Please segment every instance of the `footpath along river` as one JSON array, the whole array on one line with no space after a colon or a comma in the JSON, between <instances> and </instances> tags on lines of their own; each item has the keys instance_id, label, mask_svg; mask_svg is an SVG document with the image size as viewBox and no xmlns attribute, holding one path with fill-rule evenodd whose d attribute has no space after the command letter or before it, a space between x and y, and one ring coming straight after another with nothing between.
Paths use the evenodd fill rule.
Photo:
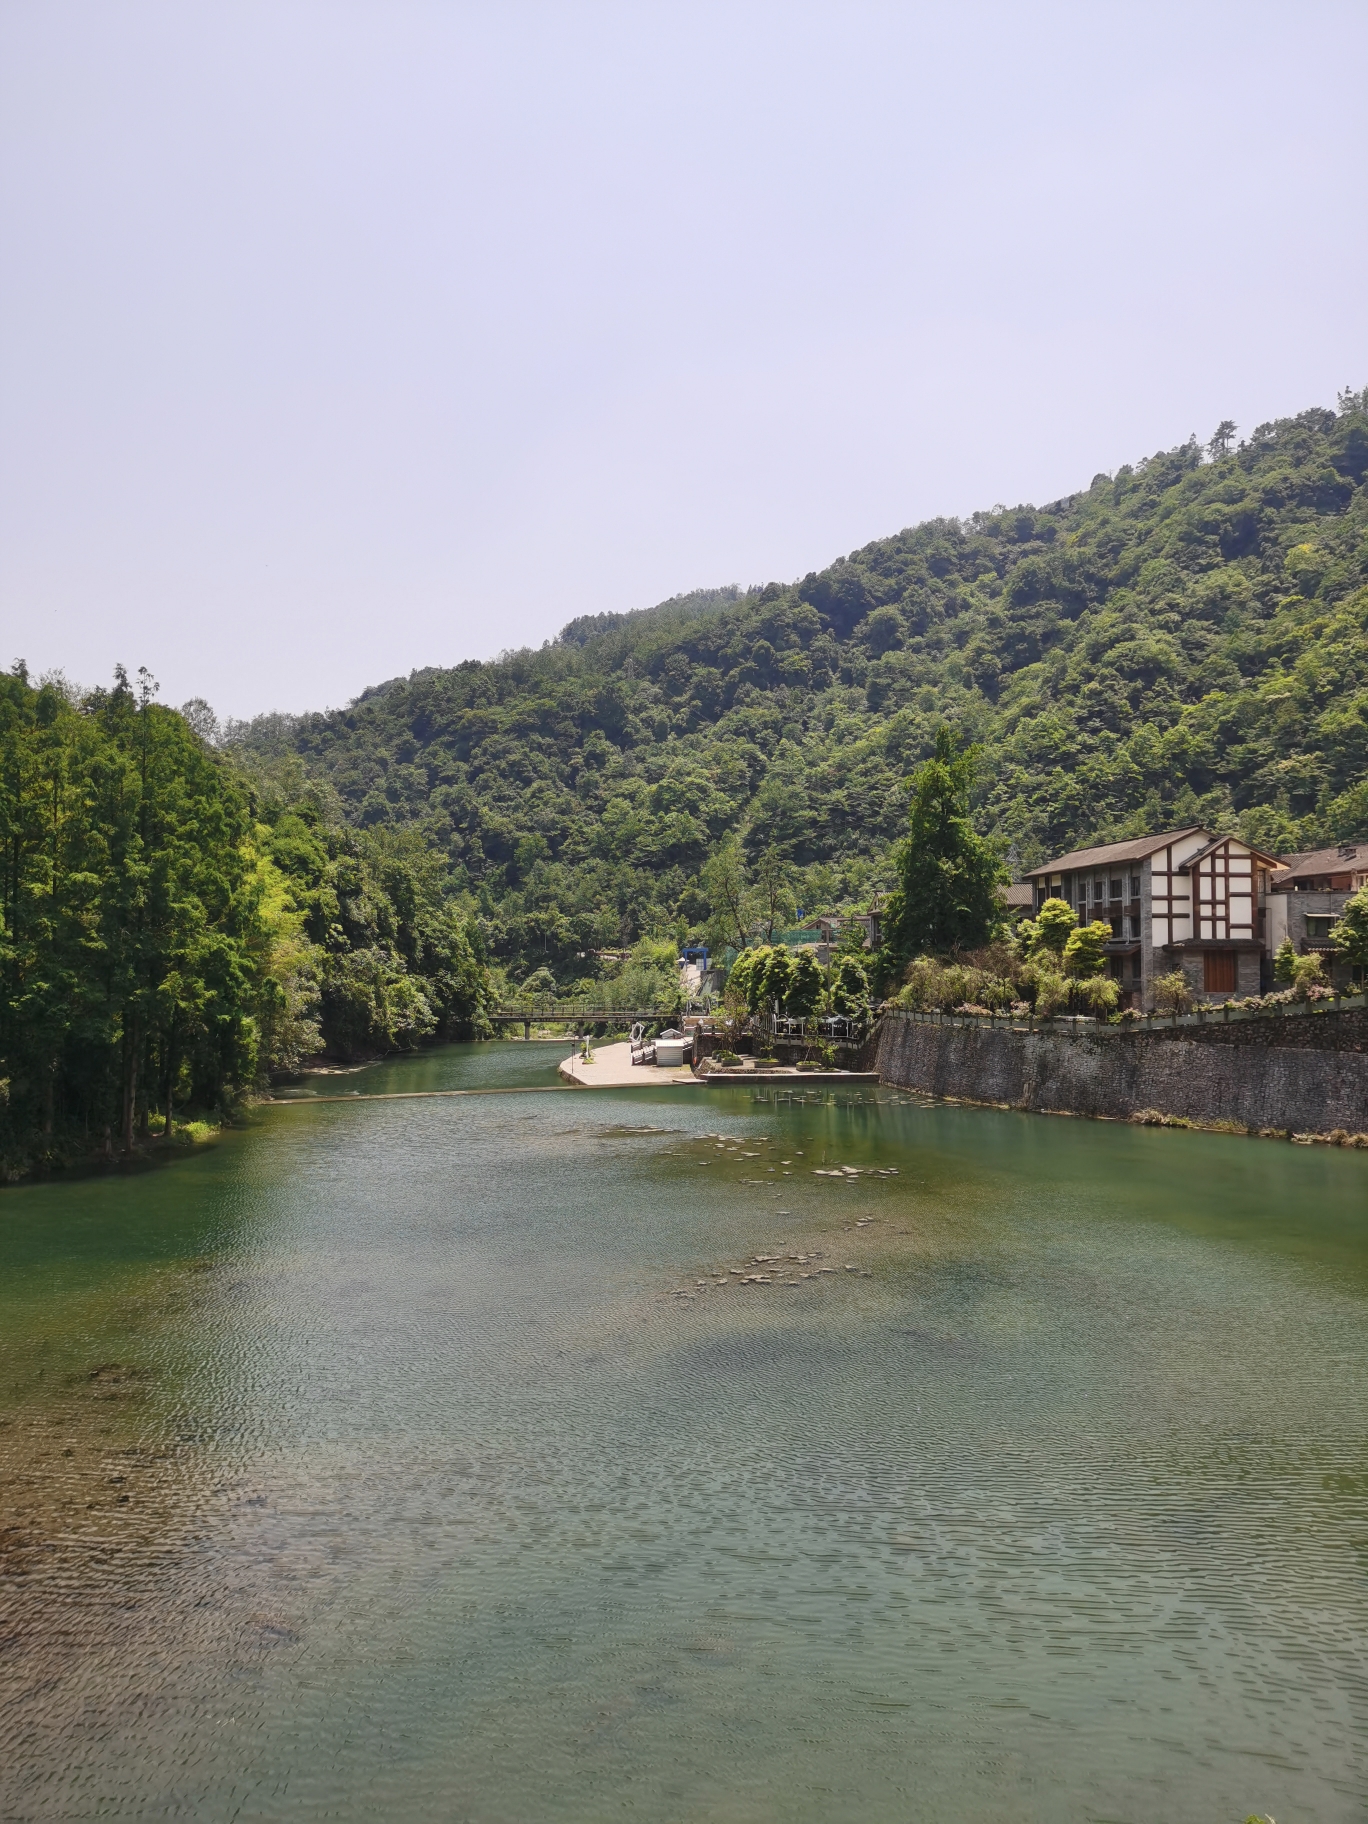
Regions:
<instances>
[{"instance_id":1,"label":"footpath along river","mask_svg":"<svg viewBox=\"0 0 1368 1824\"><path fill-rule=\"evenodd\" d=\"M267 1108L216 1147L165 1170L0 1192L0 1817L540 1821L934 1820L962 1824L1362 1820L1368 1789L1368 1155L922 1103L877 1087L764 1101L747 1089L554 1090L560 1048L506 1043L445 1051L316 1083L320 1092L545 1085L547 1093Z\"/></svg>"}]
</instances>

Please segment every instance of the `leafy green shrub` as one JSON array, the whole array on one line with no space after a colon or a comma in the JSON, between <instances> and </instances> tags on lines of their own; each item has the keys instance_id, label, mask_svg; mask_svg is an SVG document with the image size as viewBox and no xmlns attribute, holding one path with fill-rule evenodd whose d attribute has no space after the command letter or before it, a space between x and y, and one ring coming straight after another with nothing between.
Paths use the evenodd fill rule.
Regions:
<instances>
[{"instance_id":1,"label":"leafy green shrub","mask_svg":"<svg viewBox=\"0 0 1368 1824\"><path fill-rule=\"evenodd\" d=\"M1359 968L1368 968L1368 885L1356 892L1346 903L1339 920L1331 930L1329 939L1342 959Z\"/></svg>"},{"instance_id":2,"label":"leafy green shrub","mask_svg":"<svg viewBox=\"0 0 1368 1824\"><path fill-rule=\"evenodd\" d=\"M1100 1018L1115 1012L1121 993L1119 982L1101 973L1072 982L1072 1000L1075 1005L1086 1007Z\"/></svg>"},{"instance_id":3,"label":"leafy green shrub","mask_svg":"<svg viewBox=\"0 0 1368 1824\"><path fill-rule=\"evenodd\" d=\"M1179 970L1158 978L1155 983L1155 1011L1164 1016L1180 1015L1190 1011L1193 1003L1191 990L1186 975Z\"/></svg>"},{"instance_id":4,"label":"leafy green shrub","mask_svg":"<svg viewBox=\"0 0 1368 1824\"><path fill-rule=\"evenodd\" d=\"M1293 992L1298 1000L1317 998L1314 994L1315 989L1329 989L1330 985L1319 955L1311 954L1296 958L1292 981Z\"/></svg>"},{"instance_id":5,"label":"leafy green shrub","mask_svg":"<svg viewBox=\"0 0 1368 1824\"><path fill-rule=\"evenodd\" d=\"M1071 984L1061 973L1040 967L1034 976L1035 1009L1038 1014L1048 1017L1065 1010L1069 1006Z\"/></svg>"},{"instance_id":6,"label":"leafy green shrub","mask_svg":"<svg viewBox=\"0 0 1368 1824\"><path fill-rule=\"evenodd\" d=\"M1048 952L1062 960L1069 939L1078 924L1077 915L1066 901L1056 898L1048 898L1034 919L1025 921L1019 931L1027 957L1039 957Z\"/></svg>"},{"instance_id":7,"label":"leafy green shrub","mask_svg":"<svg viewBox=\"0 0 1368 1824\"><path fill-rule=\"evenodd\" d=\"M524 1002L554 998L557 993L557 983L553 973L547 966L543 965L534 970L520 985L517 991L518 1002Z\"/></svg>"},{"instance_id":8,"label":"leafy green shrub","mask_svg":"<svg viewBox=\"0 0 1368 1824\"><path fill-rule=\"evenodd\" d=\"M748 1010L750 1006L751 980L762 952L757 948L749 948L739 953L727 976L724 991L724 1002L738 1011Z\"/></svg>"},{"instance_id":9,"label":"leafy green shrub","mask_svg":"<svg viewBox=\"0 0 1368 1824\"><path fill-rule=\"evenodd\" d=\"M1103 967L1104 946L1111 936L1111 927L1101 920L1085 925L1079 925L1069 933L1063 952L1064 974L1077 978L1087 978L1097 976Z\"/></svg>"},{"instance_id":10,"label":"leafy green shrub","mask_svg":"<svg viewBox=\"0 0 1368 1824\"><path fill-rule=\"evenodd\" d=\"M868 975L861 961L854 954L840 954L832 960L829 982L829 1005L832 1013L858 1018L869 1010L871 996Z\"/></svg>"},{"instance_id":11,"label":"leafy green shrub","mask_svg":"<svg viewBox=\"0 0 1368 1824\"><path fill-rule=\"evenodd\" d=\"M753 1011L770 1011L777 1006L781 1011L787 1004L795 982L795 965L793 953L782 945L766 946L765 960L752 977Z\"/></svg>"},{"instance_id":12,"label":"leafy green shrub","mask_svg":"<svg viewBox=\"0 0 1368 1824\"><path fill-rule=\"evenodd\" d=\"M796 1017L810 1017L818 1012L826 996L826 981L822 970L811 950L802 949L792 954L791 978L785 1005L787 1012Z\"/></svg>"},{"instance_id":13,"label":"leafy green shrub","mask_svg":"<svg viewBox=\"0 0 1368 1824\"><path fill-rule=\"evenodd\" d=\"M895 1003L900 1006L927 1011L946 1011L975 999L980 983L980 972L962 963L946 964L928 956L917 959L909 969L906 982Z\"/></svg>"}]
</instances>

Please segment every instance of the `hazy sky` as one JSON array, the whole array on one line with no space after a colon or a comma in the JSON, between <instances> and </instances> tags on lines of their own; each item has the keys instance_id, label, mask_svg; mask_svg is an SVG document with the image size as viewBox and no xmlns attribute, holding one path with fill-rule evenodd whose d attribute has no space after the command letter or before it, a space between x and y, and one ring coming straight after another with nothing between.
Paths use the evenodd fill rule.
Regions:
<instances>
[{"instance_id":1,"label":"hazy sky","mask_svg":"<svg viewBox=\"0 0 1368 1824\"><path fill-rule=\"evenodd\" d=\"M920 518L1057 495L1230 416L1244 429L1368 383L1367 7L1355 4L1001 5L524 4L3 0L0 25L0 656L100 683L116 661L151 667L170 703L202 693L224 714L337 705L384 677L546 639L576 613L642 606L697 585L789 579Z\"/></svg>"}]
</instances>

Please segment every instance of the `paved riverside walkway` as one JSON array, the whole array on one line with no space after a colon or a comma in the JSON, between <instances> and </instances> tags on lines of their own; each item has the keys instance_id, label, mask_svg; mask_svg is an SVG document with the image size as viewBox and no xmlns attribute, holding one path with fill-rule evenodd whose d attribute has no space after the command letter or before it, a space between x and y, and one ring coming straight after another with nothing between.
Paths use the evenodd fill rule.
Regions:
<instances>
[{"instance_id":1,"label":"paved riverside walkway","mask_svg":"<svg viewBox=\"0 0 1368 1824\"><path fill-rule=\"evenodd\" d=\"M564 1060L557 1069L566 1083L581 1087L627 1087L682 1083L725 1085L781 1082L808 1084L878 1083L878 1072L831 1070L802 1072L790 1067L769 1065L694 1076L689 1066L671 1067L631 1065L631 1044L625 1042L594 1047L594 1062L588 1065L576 1055Z\"/></svg>"},{"instance_id":2,"label":"paved riverside walkway","mask_svg":"<svg viewBox=\"0 0 1368 1824\"><path fill-rule=\"evenodd\" d=\"M670 1083L697 1083L703 1080L695 1077L689 1066L665 1067L632 1064L630 1042L621 1042L593 1047L594 1062L586 1063L577 1054L559 1064L559 1073L567 1082L585 1087L612 1087L656 1085Z\"/></svg>"}]
</instances>

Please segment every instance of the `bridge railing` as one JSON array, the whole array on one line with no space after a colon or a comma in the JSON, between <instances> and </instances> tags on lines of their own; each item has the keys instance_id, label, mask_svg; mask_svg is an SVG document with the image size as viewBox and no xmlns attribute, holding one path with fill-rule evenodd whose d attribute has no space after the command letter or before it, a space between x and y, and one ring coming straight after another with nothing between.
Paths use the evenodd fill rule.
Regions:
<instances>
[{"instance_id":1,"label":"bridge railing","mask_svg":"<svg viewBox=\"0 0 1368 1824\"><path fill-rule=\"evenodd\" d=\"M753 1023L758 1033L770 1039L812 1040L841 1043L857 1042L867 1035L871 1022L869 1015L841 1015L787 1016L761 1013L754 1016Z\"/></svg>"},{"instance_id":2,"label":"bridge railing","mask_svg":"<svg viewBox=\"0 0 1368 1824\"><path fill-rule=\"evenodd\" d=\"M669 1020L676 1017L673 1009L607 1008L590 1002L538 1000L511 1002L490 1010L490 1018L522 1022L544 1020L560 1021L582 1019L594 1023L609 1021L628 1024L641 1020L652 1022Z\"/></svg>"},{"instance_id":3,"label":"bridge railing","mask_svg":"<svg viewBox=\"0 0 1368 1824\"><path fill-rule=\"evenodd\" d=\"M590 1000L568 1000L539 997L535 999L509 1001L489 1011L492 1019L524 1022L545 1019L560 1021L579 1019L600 1023L610 1021L631 1024L637 1021L651 1023L674 1022L684 1017L707 1017L714 1011L711 1000L690 1001L683 1007L612 1007Z\"/></svg>"}]
</instances>

